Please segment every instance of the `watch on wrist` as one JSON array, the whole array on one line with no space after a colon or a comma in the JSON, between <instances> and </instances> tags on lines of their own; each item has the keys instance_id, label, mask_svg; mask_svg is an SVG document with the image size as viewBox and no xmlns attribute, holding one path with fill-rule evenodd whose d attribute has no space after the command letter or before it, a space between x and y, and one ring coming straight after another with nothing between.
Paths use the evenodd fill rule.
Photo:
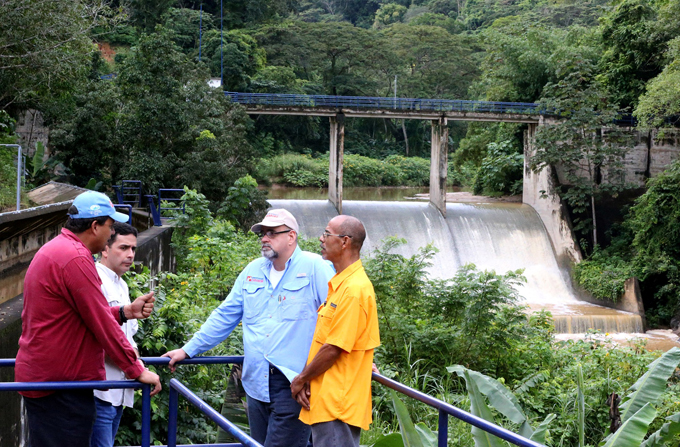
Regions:
<instances>
[{"instance_id":1,"label":"watch on wrist","mask_svg":"<svg viewBox=\"0 0 680 447\"><path fill-rule=\"evenodd\" d=\"M129 320L128 319L125 315L124 308L124 306L120 306L119 308L119 312L120 322L122 324Z\"/></svg>"}]
</instances>

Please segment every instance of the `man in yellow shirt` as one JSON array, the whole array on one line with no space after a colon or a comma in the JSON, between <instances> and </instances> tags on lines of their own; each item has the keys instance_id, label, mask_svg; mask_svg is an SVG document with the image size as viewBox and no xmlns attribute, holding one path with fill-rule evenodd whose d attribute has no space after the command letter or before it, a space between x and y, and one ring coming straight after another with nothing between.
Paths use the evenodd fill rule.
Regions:
<instances>
[{"instance_id":1,"label":"man in yellow shirt","mask_svg":"<svg viewBox=\"0 0 680 447\"><path fill-rule=\"evenodd\" d=\"M371 378L374 348L380 345L376 304L374 289L364 270L360 258L360 251L366 236L365 228L359 220L351 216L341 215L331 220L320 238L323 258L333 263L337 273L329 282L328 296L325 303L319 308L317 323L306 367L291 383L292 394L302 406L300 420L312 426L312 441L316 447L358 447L361 429L367 430L372 420L371 399Z\"/></svg>"}]
</instances>

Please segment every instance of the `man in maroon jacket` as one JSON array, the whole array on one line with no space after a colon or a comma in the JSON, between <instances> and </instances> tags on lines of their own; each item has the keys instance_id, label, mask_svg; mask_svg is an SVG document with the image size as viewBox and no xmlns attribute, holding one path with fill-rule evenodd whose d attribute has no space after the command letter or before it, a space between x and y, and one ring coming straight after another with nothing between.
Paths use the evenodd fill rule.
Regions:
<instances>
[{"instance_id":1,"label":"man in maroon jacket","mask_svg":"<svg viewBox=\"0 0 680 447\"><path fill-rule=\"evenodd\" d=\"M125 373L128 378L154 385L152 396L161 390L159 377L143 367L119 326L128 319L148 317L153 309L153 292L139 298L129 305L110 308L101 290L101 284L92 256L102 250L112 233L113 221L128 221L128 216L117 212L108 198L100 193L89 191L78 196L69 210L69 217L61 234L43 246L34 257L25 276L22 328L15 368L16 382L76 381L105 380L104 356L105 352ZM77 447L88 447L95 413L93 390L64 390L55 392L45 391L22 391L27 412L30 443L32 447L60 446Z\"/></svg>"}]
</instances>

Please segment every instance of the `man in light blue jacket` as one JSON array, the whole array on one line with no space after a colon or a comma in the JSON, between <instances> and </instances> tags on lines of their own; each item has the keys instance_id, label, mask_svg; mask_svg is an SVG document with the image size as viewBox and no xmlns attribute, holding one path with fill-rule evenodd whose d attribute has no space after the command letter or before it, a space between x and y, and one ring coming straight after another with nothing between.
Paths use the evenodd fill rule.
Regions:
<instances>
[{"instance_id":1,"label":"man in light blue jacket","mask_svg":"<svg viewBox=\"0 0 680 447\"><path fill-rule=\"evenodd\" d=\"M300 405L291 397L290 381L304 369L315 328L317 310L325 301L328 290L328 282L335 273L331 265L318 255L300 250L297 244L299 226L291 213L283 209L269 210L263 221L253 226L251 230L260 236L262 257L250 263L240 274L227 298L218 306L191 340L181 348L164 354L171 359L169 364L173 372L175 363L211 349L226 339L239 322L243 323L244 360L242 381L247 395L247 407L251 436L266 447L305 447L309 438L310 428L299 420Z\"/></svg>"}]
</instances>

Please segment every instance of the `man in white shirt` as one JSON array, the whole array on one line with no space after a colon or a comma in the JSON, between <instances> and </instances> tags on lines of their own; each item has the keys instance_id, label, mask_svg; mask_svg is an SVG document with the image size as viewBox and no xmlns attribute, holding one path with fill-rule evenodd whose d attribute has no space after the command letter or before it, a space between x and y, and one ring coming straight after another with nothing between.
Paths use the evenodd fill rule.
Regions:
<instances>
[{"instance_id":1,"label":"man in white shirt","mask_svg":"<svg viewBox=\"0 0 680 447\"><path fill-rule=\"evenodd\" d=\"M110 306L123 306L130 303L128 284L120 277L132 267L137 246L137 230L129 224L116 222L113 227L114 232L101 254L101 259L96 265L97 271L102 282L102 291L107 299ZM94 390L96 414L91 441L91 447L112 447L114 442L124 407L132 407L134 400L134 389L110 389L106 391ZM126 380L125 373L106 356L105 362L106 380ZM137 345L133 338L138 330L137 320L128 320L121 325L121 329L132 346L137 352Z\"/></svg>"}]
</instances>

